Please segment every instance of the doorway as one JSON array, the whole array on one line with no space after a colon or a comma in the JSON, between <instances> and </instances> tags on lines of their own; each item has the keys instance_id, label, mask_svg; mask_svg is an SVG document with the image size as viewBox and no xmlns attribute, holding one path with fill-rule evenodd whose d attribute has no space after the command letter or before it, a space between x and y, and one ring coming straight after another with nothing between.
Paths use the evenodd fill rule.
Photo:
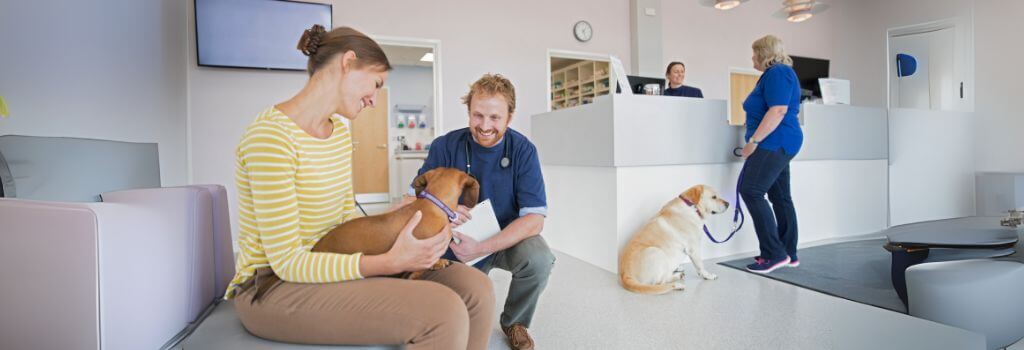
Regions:
<instances>
[{"instance_id":1,"label":"doorway","mask_svg":"<svg viewBox=\"0 0 1024 350\"><path fill-rule=\"evenodd\" d=\"M364 110L352 124L353 140L353 183L356 199L370 215L386 210L394 200L400 199L422 165L430 143L441 129L439 62L440 58L439 42L433 40L374 37L385 52L393 68L378 96L376 106Z\"/></svg>"},{"instance_id":2,"label":"doorway","mask_svg":"<svg viewBox=\"0 0 1024 350\"><path fill-rule=\"evenodd\" d=\"M973 47L969 34L969 28L965 28L956 20L944 20L905 27L890 29L888 33L888 53L887 58L889 102L889 108L955 111L970 111L973 107L973 70L970 63L973 58L965 53ZM914 66L912 73L906 68Z\"/></svg>"}]
</instances>

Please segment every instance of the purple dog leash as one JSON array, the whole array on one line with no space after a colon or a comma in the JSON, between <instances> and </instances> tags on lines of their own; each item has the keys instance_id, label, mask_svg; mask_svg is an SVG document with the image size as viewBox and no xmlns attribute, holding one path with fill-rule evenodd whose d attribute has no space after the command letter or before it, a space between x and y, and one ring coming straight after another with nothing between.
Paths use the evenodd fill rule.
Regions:
<instances>
[{"instance_id":1,"label":"purple dog leash","mask_svg":"<svg viewBox=\"0 0 1024 350\"><path fill-rule=\"evenodd\" d=\"M742 209L742 204L739 192L740 183L742 182L743 174L743 170L742 168L737 181L737 187L735 203L736 204L733 221L734 226L732 232L727 237L727 238L721 241L716 240L710 232L706 224L703 225L704 232L711 241L717 244L724 243L732 239L732 238L742 227L745 220L745 216ZM695 204L684 198L680 197L688 206L694 207L700 217L703 219L703 216L696 207Z\"/></svg>"}]
</instances>

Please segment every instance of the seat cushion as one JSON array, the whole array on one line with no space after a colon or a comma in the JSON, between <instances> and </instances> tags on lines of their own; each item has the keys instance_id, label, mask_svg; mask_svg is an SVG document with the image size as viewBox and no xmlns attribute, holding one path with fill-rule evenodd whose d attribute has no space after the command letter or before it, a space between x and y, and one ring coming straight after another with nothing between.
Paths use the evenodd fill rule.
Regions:
<instances>
[{"instance_id":1,"label":"seat cushion","mask_svg":"<svg viewBox=\"0 0 1024 350\"><path fill-rule=\"evenodd\" d=\"M399 349L399 346L339 346L309 345L277 342L263 339L255 336L246 331L238 317L231 301L223 301L214 309L212 313L203 320L193 332L173 349L211 349L234 350L268 349L283 350L330 349L346 350L364 349L371 350Z\"/></svg>"}]
</instances>

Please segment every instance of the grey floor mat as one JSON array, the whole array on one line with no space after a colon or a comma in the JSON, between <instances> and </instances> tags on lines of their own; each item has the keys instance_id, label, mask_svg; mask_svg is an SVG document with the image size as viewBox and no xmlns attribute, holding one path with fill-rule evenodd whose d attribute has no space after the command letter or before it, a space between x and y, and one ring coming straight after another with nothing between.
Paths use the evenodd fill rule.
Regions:
<instances>
[{"instance_id":1,"label":"grey floor mat","mask_svg":"<svg viewBox=\"0 0 1024 350\"><path fill-rule=\"evenodd\" d=\"M891 284L890 269L891 256L883 247L887 239L876 239L838 243L802 249L798 252L801 265L797 268L782 268L764 276L773 279L849 300L906 314L906 310ZM956 231L966 228L999 228L999 217L966 217L961 218L924 222L897 226L878 232L879 236L922 229ZM746 265L753 263L752 257L748 257L719 263L719 264L745 271ZM1024 242L1018 242L1015 254L998 259L1024 262Z\"/></svg>"},{"instance_id":2,"label":"grey floor mat","mask_svg":"<svg viewBox=\"0 0 1024 350\"><path fill-rule=\"evenodd\" d=\"M838 297L902 313L906 310L891 284L890 273L890 254L882 248L886 240L882 239L867 240L832 244L803 249L799 251L800 268L782 268L764 276L773 279ZM746 265L753 263L753 259L750 257L718 263L720 264L745 271Z\"/></svg>"}]
</instances>

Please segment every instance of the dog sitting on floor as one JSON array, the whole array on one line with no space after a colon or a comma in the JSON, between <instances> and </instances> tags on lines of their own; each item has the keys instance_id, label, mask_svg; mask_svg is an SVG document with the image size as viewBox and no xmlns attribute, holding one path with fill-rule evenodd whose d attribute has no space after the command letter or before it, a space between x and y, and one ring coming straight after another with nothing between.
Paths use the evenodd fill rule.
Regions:
<instances>
[{"instance_id":1,"label":"dog sitting on floor","mask_svg":"<svg viewBox=\"0 0 1024 350\"><path fill-rule=\"evenodd\" d=\"M421 220L414 230L412 235L419 239L426 239L440 233L450 221L450 217L459 203L471 208L476 205L479 197L479 184L475 179L464 172L453 168L435 168L417 177L413 182L413 186L419 198L410 204L388 213L357 218L336 226L319 240L311 251L350 254L361 252L368 255L377 255L386 253L394 244L403 228L418 210L422 212ZM272 275L261 281L257 281L257 291L252 299L254 302L280 282L279 276ZM441 259L429 270L436 270L446 268L451 262L446 259ZM403 273L399 277L410 279L418 279L423 271ZM448 210L442 209L441 205L446 206Z\"/></svg>"},{"instance_id":2,"label":"dog sitting on floor","mask_svg":"<svg viewBox=\"0 0 1024 350\"><path fill-rule=\"evenodd\" d=\"M619 261L619 275L622 286L630 291L642 294L662 294L674 290L684 290L682 264L684 257L688 256L703 279L712 280L718 277L705 269L700 253L702 232L706 215L718 214L726 211L729 206L728 202L720 198L714 190L704 185L698 185L690 188L669 202L633 236L622 251Z\"/></svg>"}]
</instances>

